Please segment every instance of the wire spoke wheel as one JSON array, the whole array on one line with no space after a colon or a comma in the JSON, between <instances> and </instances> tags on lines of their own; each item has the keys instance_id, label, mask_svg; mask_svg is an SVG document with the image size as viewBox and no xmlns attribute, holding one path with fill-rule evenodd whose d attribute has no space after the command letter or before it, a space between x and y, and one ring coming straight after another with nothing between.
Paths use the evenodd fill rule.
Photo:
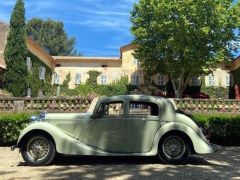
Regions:
<instances>
[{"instance_id":1,"label":"wire spoke wheel","mask_svg":"<svg viewBox=\"0 0 240 180\"><path fill-rule=\"evenodd\" d=\"M45 138L41 137L36 137L32 139L28 142L27 147L27 153L29 157L30 158L34 161L40 161L44 159L48 156L50 150L50 146L48 142Z\"/></svg>"},{"instance_id":2,"label":"wire spoke wheel","mask_svg":"<svg viewBox=\"0 0 240 180\"><path fill-rule=\"evenodd\" d=\"M166 138L163 142L162 146L162 150L165 156L169 159L179 159L183 157L186 151L186 148L184 140L178 136L170 136Z\"/></svg>"}]
</instances>

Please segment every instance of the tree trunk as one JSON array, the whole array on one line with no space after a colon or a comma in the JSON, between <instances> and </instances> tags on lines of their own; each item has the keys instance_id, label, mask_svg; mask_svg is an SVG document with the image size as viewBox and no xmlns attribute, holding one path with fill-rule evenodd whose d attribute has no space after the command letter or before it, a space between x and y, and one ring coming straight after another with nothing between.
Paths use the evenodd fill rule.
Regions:
<instances>
[{"instance_id":1,"label":"tree trunk","mask_svg":"<svg viewBox=\"0 0 240 180\"><path fill-rule=\"evenodd\" d=\"M191 78L189 74L187 77L184 77L183 73L179 76L180 77L176 79L172 79L172 82L175 94L175 98L181 98L183 93L190 81L190 77Z\"/></svg>"}]
</instances>

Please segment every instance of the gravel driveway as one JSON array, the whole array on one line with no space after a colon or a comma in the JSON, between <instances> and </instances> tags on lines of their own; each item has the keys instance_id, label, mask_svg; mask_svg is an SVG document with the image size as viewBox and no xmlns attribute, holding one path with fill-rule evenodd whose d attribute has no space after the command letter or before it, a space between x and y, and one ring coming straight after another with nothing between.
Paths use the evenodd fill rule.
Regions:
<instances>
[{"instance_id":1,"label":"gravel driveway","mask_svg":"<svg viewBox=\"0 0 240 180\"><path fill-rule=\"evenodd\" d=\"M128 179L179 179L200 179L198 180L207 179L225 179L223 180L232 179L240 179L240 147L231 147L223 148L223 150L212 154L201 156L191 156L186 165L166 165L159 163L155 157L99 157L62 157L57 159L52 165L45 167L30 167L26 166L17 150L11 152L9 147L0 147L0 179L76 179Z\"/></svg>"}]
</instances>

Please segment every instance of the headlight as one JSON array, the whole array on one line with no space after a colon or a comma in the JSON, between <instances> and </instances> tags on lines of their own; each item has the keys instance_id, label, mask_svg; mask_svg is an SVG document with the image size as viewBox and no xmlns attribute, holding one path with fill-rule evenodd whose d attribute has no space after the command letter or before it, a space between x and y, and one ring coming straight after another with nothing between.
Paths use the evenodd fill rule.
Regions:
<instances>
[{"instance_id":1,"label":"headlight","mask_svg":"<svg viewBox=\"0 0 240 180\"><path fill-rule=\"evenodd\" d=\"M42 111L44 112L41 112L39 116L35 116L35 115L30 117L31 122L42 121L46 120L45 119L46 113L47 115L46 111Z\"/></svg>"},{"instance_id":2,"label":"headlight","mask_svg":"<svg viewBox=\"0 0 240 180\"><path fill-rule=\"evenodd\" d=\"M30 117L31 122L38 121L40 120L40 117L38 116L34 116L34 115Z\"/></svg>"}]
</instances>

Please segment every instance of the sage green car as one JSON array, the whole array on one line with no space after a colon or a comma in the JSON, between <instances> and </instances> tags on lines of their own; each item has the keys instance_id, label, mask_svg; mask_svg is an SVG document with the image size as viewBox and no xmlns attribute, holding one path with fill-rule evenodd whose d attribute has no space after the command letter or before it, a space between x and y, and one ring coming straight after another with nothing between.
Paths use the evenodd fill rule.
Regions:
<instances>
[{"instance_id":1,"label":"sage green car","mask_svg":"<svg viewBox=\"0 0 240 180\"><path fill-rule=\"evenodd\" d=\"M56 154L73 155L102 156L158 156L164 163L180 163L185 161L190 154L200 154L211 153L217 150L214 146L209 143L201 130L194 121L184 114L177 113L173 103L167 99L157 97L140 95L126 95L120 96L97 98L93 100L87 113L47 113L38 117L32 117L32 121L21 133L18 139L17 146L20 150L25 161L29 165L37 166L49 164L54 158Z\"/></svg>"}]
</instances>

